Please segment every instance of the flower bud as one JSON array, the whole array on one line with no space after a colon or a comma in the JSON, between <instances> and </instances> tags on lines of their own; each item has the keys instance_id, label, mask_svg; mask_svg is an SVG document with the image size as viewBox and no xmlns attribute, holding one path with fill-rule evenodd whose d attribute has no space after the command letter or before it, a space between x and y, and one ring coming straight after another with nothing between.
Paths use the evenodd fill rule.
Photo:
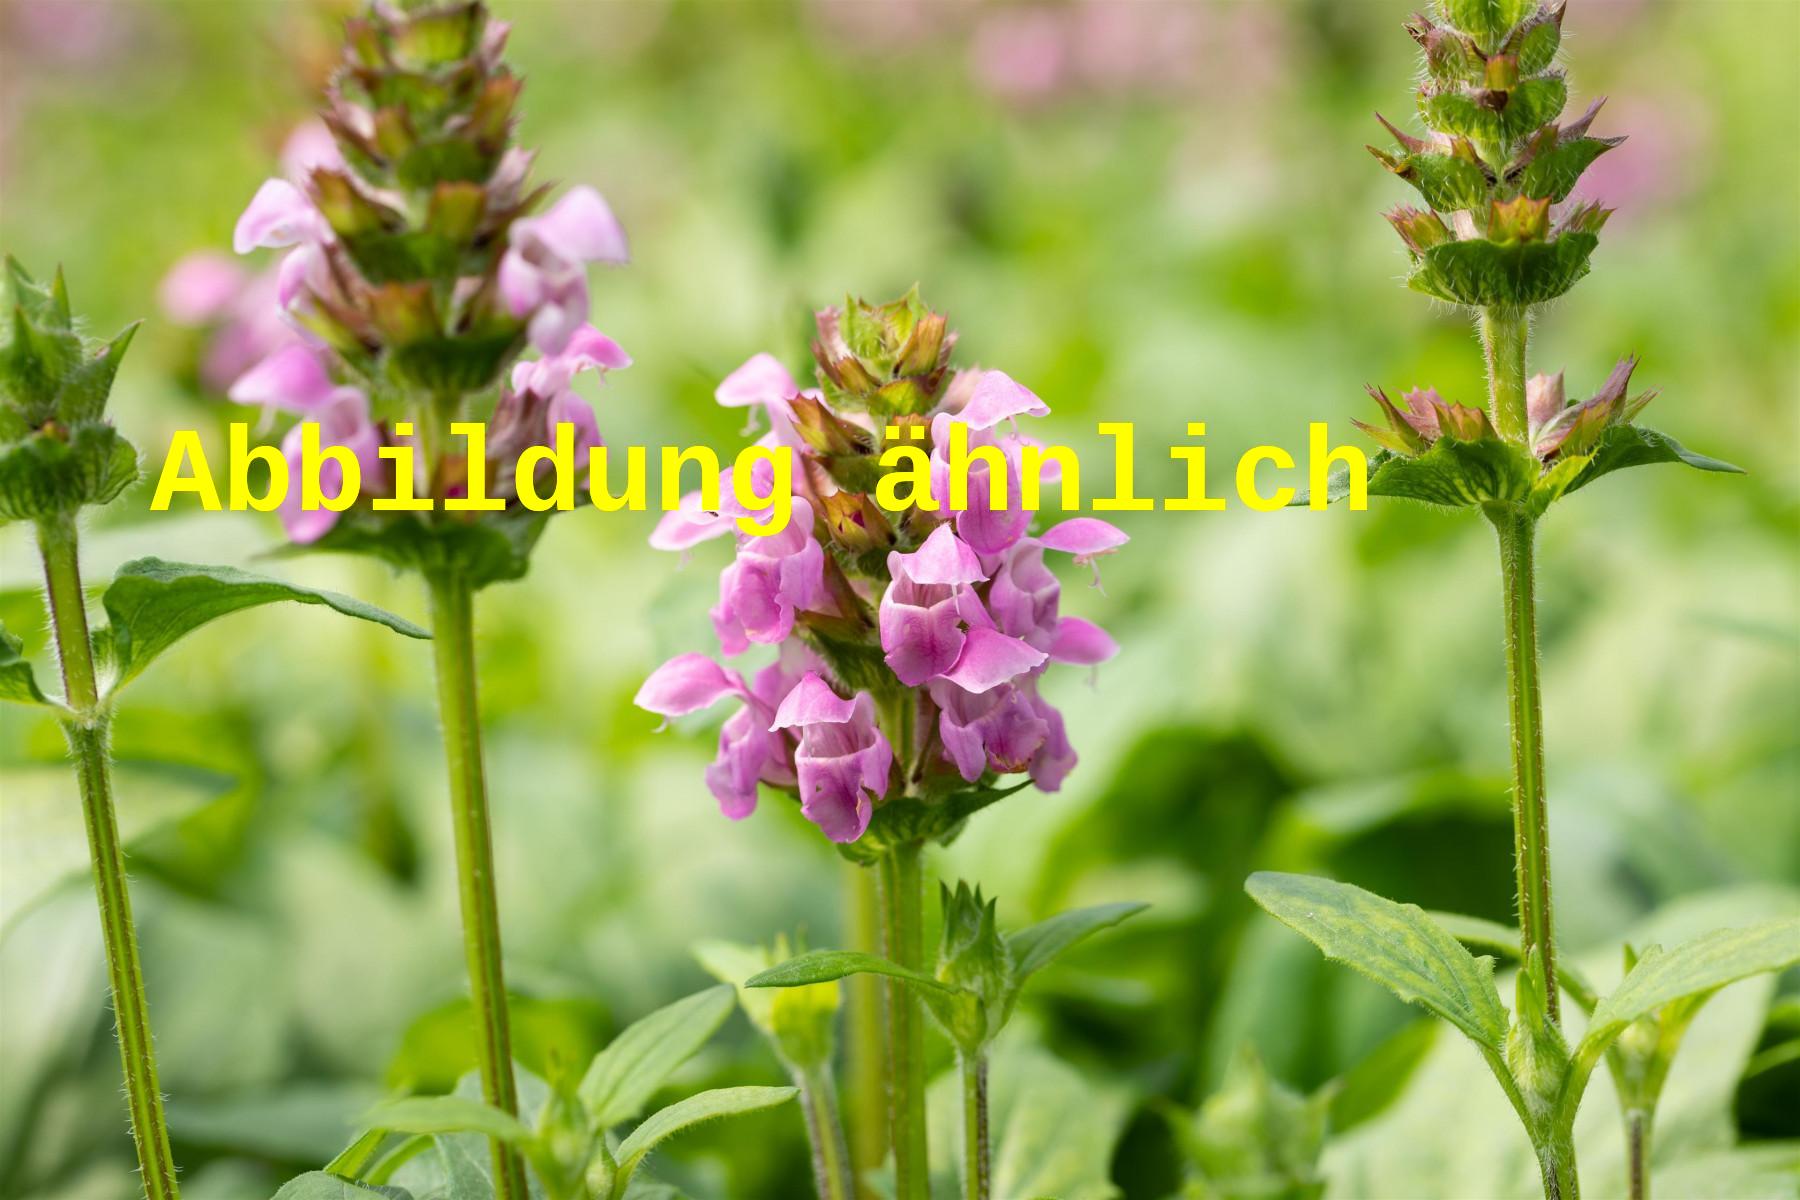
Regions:
<instances>
[{"instance_id":1,"label":"flower bud","mask_svg":"<svg viewBox=\"0 0 1800 1200\"><path fill-rule=\"evenodd\" d=\"M879 306L851 298L840 308L828 308L817 313L818 338L812 346L826 398L835 406L865 410L880 418L928 413L938 404L949 375L948 361L956 339L943 316L926 309L915 288L899 299Z\"/></svg>"},{"instance_id":2,"label":"flower bud","mask_svg":"<svg viewBox=\"0 0 1800 1200\"><path fill-rule=\"evenodd\" d=\"M977 1053L998 1034L1009 1014L1016 992L1012 955L997 929L995 900L984 900L979 890L960 880L954 890L940 883L943 923L936 968L937 979L972 994L932 1000L932 1008L950 1037L964 1053Z\"/></svg>"},{"instance_id":3,"label":"flower bud","mask_svg":"<svg viewBox=\"0 0 1800 1200\"><path fill-rule=\"evenodd\" d=\"M1421 255L1431 247L1453 240L1451 233L1436 213L1424 211L1407 206L1399 206L1384 214L1413 254Z\"/></svg>"}]
</instances>

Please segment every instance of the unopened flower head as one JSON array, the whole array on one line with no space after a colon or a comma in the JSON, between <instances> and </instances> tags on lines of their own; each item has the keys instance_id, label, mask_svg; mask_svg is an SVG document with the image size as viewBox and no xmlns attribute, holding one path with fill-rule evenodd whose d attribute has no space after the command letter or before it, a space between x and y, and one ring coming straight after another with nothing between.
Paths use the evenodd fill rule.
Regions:
<instances>
[{"instance_id":1,"label":"unopened flower head","mask_svg":"<svg viewBox=\"0 0 1800 1200\"><path fill-rule=\"evenodd\" d=\"M651 544L681 551L713 537L735 536L735 557L724 569L712 618L721 651L732 657L757 645L776 646L776 660L749 681L703 654L683 654L656 670L637 696L639 706L671 718L733 699L708 782L726 815L740 818L753 810L759 784L795 795L805 815L836 843L857 842L885 807L906 808L925 833L943 833L992 796L1001 776L1024 775L1046 790L1056 790L1076 762L1061 716L1039 693L1039 680L1052 662L1097 666L1117 650L1098 625L1061 613L1061 587L1045 556L1063 554L1086 566L1125 543L1124 533L1096 518L1067 519L1035 536L1020 500L1021 452L1032 440L1016 430L1018 418L1045 416L1049 407L1003 372L951 366L955 335L914 293L884 306L853 301L817 314L816 387L803 387L772 355L757 354L719 384L718 402L758 412L767 429L758 443L790 461L794 516L782 532L761 538L739 530L729 505L708 510L696 492L658 525ZM898 445L913 459L922 485L911 507L875 502L872 495L890 483L881 459ZM971 455L963 480L951 478L952 439ZM944 502L961 484L967 488L967 505Z\"/></svg>"},{"instance_id":2,"label":"unopened flower head","mask_svg":"<svg viewBox=\"0 0 1800 1200\"><path fill-rule=\"evenodd\" d=\"M592 188L576 186L557 198L530 182L531 152L511 142L521 82L500 59L508 30L479 3L425 4L401 9L379 2L346 23L346 51L328 86L321 127L284 154L284 174L262 184L237 223L233 248L242 255L264 247L285 251L274 276L273 308L294 332L229 387L231 399L319 422L325 444L347 448L361 464L364 495L457 498L477 469L485 483L509 471L520 447L551 444L558 424L571 425L577 452L600 441L595 415L570 385L576 373L628 366L625 352L588 324L587 264L627 262L626 237L606 203ZM449 456L419 430L492 415L492 453L480 464ZM225 283L194 264L166 288L171 307L194 308ZM301 513L297 504L283 511L291 538L308 543L330 535L341 515L328 509ZM380 447L415 445L423 457L412 480L395 479L377 456ZM359 539L358 547L393 552L378 528ZM502 477L484 492L504 504L514 494ZM516 364L532 348L538 360Z\"/></svg>"}]
</instances>

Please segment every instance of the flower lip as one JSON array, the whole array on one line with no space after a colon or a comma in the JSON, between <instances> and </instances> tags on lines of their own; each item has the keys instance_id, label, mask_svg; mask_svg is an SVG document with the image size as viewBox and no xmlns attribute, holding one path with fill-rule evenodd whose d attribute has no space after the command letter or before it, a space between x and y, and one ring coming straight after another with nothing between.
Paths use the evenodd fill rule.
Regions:
<instances>
[{"instance_id":1,"label":"flower lip","mask_svg":"<svg viewBox=\"0 0 1800 1200\"><path fill-rule=\"evenodd\" d=\"M770 726L770 731L821 724L844 724L851 721L856 712L857 700L840 697L815 671L808 671L782 701Z\"/></svg>"},{"instance_id":2,"label":"flower lip","mask_svg":"<svg viewBox=\"0 0 1800 1200\"><path fill-rule=\"evenodd\" d=\"M966 424L973 430L982 431L990 429L1002 422L1023 415L1038 417L1047 416L1051 410L1038 396L1003 372L996 370L984 370L979 372L973 392L965 406L954 415L955 419Z\"/></svg>"},{"instance_id":3,"label":"flower lip","mask_svg":"<svg viewBox=\"0 0 1800 1200\"><path fill-rule=\"evenodd\" d=\"M919 584L953 586L971 584L986 579L987 575L974 551L956 535L952 527L947 524L936 527L917 550L910 553L891 552L888 561L890 573L896 579L903 577Z\"/></svg>"},{"instance_id":4,"label":"flower lip","mask_svg":"<svg viewBox=\"0 0 1800 1200\"><path fill-rule=\"evenodd\" d=\"M647 678L634 697L633 705L665 717L683 716L707 708L729 695L749 699L749 693L738 673L722 666L706 655L690 652L677 656L662 665Z\"/></svg>"},{"instance_id":5,"label":"flower lip","mask_svg":"<svg viewBox=\"0 0 1800 1200\"><path fill-rule=\"evenodd\" d=\"M1098 556L1114 552L1130 540L1122 530L1098 518L1078 517L1056 524L1039 537L1039 541L1047 548L1073 554L1076 565L1085 565Z\"/></svg>"}]
</instances>

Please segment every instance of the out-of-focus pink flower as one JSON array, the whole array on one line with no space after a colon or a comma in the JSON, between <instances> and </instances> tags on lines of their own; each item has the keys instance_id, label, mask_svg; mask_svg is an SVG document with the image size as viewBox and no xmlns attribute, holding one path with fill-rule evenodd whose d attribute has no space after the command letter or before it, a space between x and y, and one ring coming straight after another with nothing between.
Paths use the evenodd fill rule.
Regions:
<instances>
[{"instance_id":1,"label":"out-of-focus pink flower","mask_svg":"<svg viewBox=\"0 0 1800 1200\"><path fill-rule=\"evenodd\" d=\"M284 175L297 184L303 183L314 169L342 170L346 166L342 154L328 128L321 120L314 119L303 122L294 128L281 148L279 159Z\"/></svg>"},{"instance_id":2,"label":"out-of-focus pink flower","mask_svg":"<svg viewBox=\"0 0 1800 1200\"><path fill-rule=\"evenodd\" d=\"M514 317L528 318L528 335L533 345L549 355L560 352L588 319L589 303L585 265L590 262L624 263L630 260L625 233L603 198L590 187L572 188L542 215L515 220L509 228L509 246L499 266L498 283L501 296Z\"/></svg>"},{"instance_id":3,"label":"out-of-focus pink flower","mask_svg":"<svg viewBox=\"0 0 1800 1200\"><path fill-rule=\"evenodd\" d=\"M1071 68L1067 28L1059 12L1040 7L1016 8L1010 6L990 14L977 29L971 47L971 66L976 79L992 93L1009 100L1028 101L1043 99L1059 90L1068 80Z\"/></svg>"},{"instance_id":4,"label":"out-of-focus pink flower","mask_svg":"<svg viewBox=\"0 0 1800 1200\"><path fill-rule=\"evenodd\" d=\"M368 401L362 392L353 388L337 388L326 402L310 412L308 419L295 424L283 440L282 453L288 467L289 489L278 513L289 538L297 544L309 544L321 538L335 526L341 515L324 507L309 511L303 508L302 468L304 431L308 424L317 423L321 447L343 446L351 451L361 471L361 490L368 491L378 486L383 464L379 458L380 434L370 420ZM323 461L319 474L319 489L330 498L340 494L345 482L343 469L334 456Z\"/></svg>"},{"instance_id":5,"label":"out-of-focus pink flower","mask_svg":"<svg viewBox=\"0 0 1800 1200\"><path fill-rule=\"evenodd\" d=\"M305 415L315 413L337 397L339 390L331 379L325 362L319 352L310 346L296 342L278 349L234 382L228 392L228 399L240 404L261 406L268 412L280 411Z\"/></svg>"},{"instance_id":6,"label":"out-of-focus pink flower","mask_svg":"<svg viewBox=\"0 0 1800 1200\"><path fill-rule=\"evenodd\" d=\"M242 256L258 248L281 248L303 243L324 241L332 235L329 226L313 204L294 184L285 179L270 178L261 185L237 222L233 237L233 250Z\"/></svg>"},{"instance_id":7,"label":"out-of-focus pink flower","mask_svg":"<svg viewBox=\"0 0 1800 1200\"><path fill-rule=\"evenodd\" d=\"M158 299L164 313L177 324L195 326L209 323L219 319L246 286L247 272L233 259L217 252L201 251L185 256L165 275L158 288Z\"/></svg>"},{"instance_id":8,"label":"out-of-focus pink flower","mask_svg":"<svg viewBox=\"0 0 1800 1200\"><path fill-rule=\"evenodd\" d=\"M816 672L807 672L782 702L770 729L798 729L801 733L795 763L803 814L835 842L853 842L862 835L872 816L874 800L886 794L893 755L891 746L875 724L873 700L865 690L848 699L838 696Z\"/></svg>"},{"instance_id":9,"label":"out-of-focus pink flower","mask_svg":"<svg viewBox=\"0 0 1800 1200\"><path fill-rule=\"evenodd\" d=\"M1593 202L1616 211L1610 223L1616 227L1679 200L1713 171L1717 140L1709 135L1714 118L1704 93L1674 90L1665 95L1609 104L1603 126L1609 131L1627 135L1624 141L1595 160L1578 181L1570 202Z\"/></svg>"}]
</instances>

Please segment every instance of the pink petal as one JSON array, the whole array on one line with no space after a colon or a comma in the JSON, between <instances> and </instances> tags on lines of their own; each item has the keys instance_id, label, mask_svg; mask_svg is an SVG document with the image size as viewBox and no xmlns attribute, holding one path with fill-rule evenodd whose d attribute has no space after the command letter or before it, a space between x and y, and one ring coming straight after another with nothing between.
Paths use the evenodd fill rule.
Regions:
<instances>
[{"instance_id":1,"label":"pink petal","mask_svg":"<svg viewBox=\"0 0 1800 1200\"><path fill-rule=\"evenodd\" d=\"M697 508L698 493L683 498L682 507L663 515L648 541L652 548L668 551L683 551L701 542L724 535L732 530L731 519L721 514L706 512ZM697 503L689 508L689 499Z\"/></svg>"},{"instance_id":2,"label":"pink petal","mask_svg":"<svg viewBox=\"0 0 1800 1200\"><path fill-rule=\"evenodd\" d=\"M295 343L277 350L248 371L231 386L227 394L229 399L239 404L256 405L297 413L311 413L331 399L334 389L323 362L316 351L306 345Z\"/></svg>"},{"instance_id":3,"label":"pink petal","mask_svg":"<svg viewBox=\"0 0 1800 1200\"><path fill-rule=\"evenodd\" d=\"M987 430L1005 420L1025 415L1042 417L1049 414L1050 409L1039 397L1000 370L982 371L968 403L955 416L974 430Z\"/></svg>"},{"instance_id":4,"label":"pink petal","mask_svg":"<svg viewBox=\"0 0 1800 1200\"><path fill-rule=\"evenodd\" d=\"M233 247L236 253L245 254L258 247L283 247L324 236L323 220L307 199L293 184L281 179L269 179L263 183L239 219L234 231Z\"/></svg>"},{"instance_id":5,"label":"pink petal","mask_svg":"<svg viewBox=\"0 0 1800 1200\"><path fill-rule=\"evenodd\" d=\"M1050 658L1059 662L1088 666L1097 665L1109 660L1117 654L1118 646L1115 640L1097 625L1077 617L1062 617L1058 622L1049 652Z\"/></svg>"},{"instance_id":6,"label":"pink petal","mask_svg":"<svg viewBox=\"0 0 1800 1200\"><path fill-rule=\"evenodd\" d=\"M954 667L943 677L970 693L981 694L1046 662L1047 655L1025 642L990 629L975 628L968 631L962 653Z\"/></svg>"},{"instance_id":7,"label":"pink petal","mask_svg":"<svg viewBox=\"0 0 1800 1200\"><path fill-rule=\"evenodd\" d=\"M1046 531L1038 540L1047 548L1073 554L1077 563L1083 563L1094 556L1111 552L1128 542L1129 538L1124 532L1107 522L1096 518L1079 517L1062 522Z\"/></svg>"},{"instance_id":8,"label":"pink petal","mask_svg":"<svg viewBox=\"0 0 1800 1200\"><path fill-rule=\"evenodd\" d=\"M856 712L858 700L841 698L816 672L808 671L783 700L770 727L770 731L816 724L844 724L850 722Z\"/></svg>"},{"instance_id":9,"label":"pink petal","mask_svg":"<svg viewBox=\"0 0 1800 1200\"><path fill-rule=\"evenodd\" d=\"M629 262L630 256L625 233L604 199L591 187L579 186L572 189L540 217L530 219L535 233L553 253L566 260L576 262L596 261L619 264Z\"/></svg>"},{"instance_id":10,"label":"pink petal","mask_svg":"<svg viewBox=\"0 0 1800 1200\"><path fill-rule=\"evenodd\" d=\"M1529 427L1535 430L1546 424L1561 412L1566 405L1563 375L1559 372L1554 375L1537 374L1529 379L1526 388Z\"/></svg>"},{"instance_id":11,"label":"pink petal","mask_svg":"<svg viewBox=\"0 0 1800 1200\"><path fill-rule=\"evenodd\" d=\"M573 442L579 469L586 469L585 453L589 448L600 446L603 442L592 406L584 399L571 392L563 392L554 397L548 406L547 417L548 444L553 445L558 424L566 422L573 425Z\"/></svg>"},{"instance_id":12,"label":"pink petal","mask_svg":"<svg viewBox=\"0 0 1800 1200\"><path fill-rule=\"evenodd\" d=\"M610 370L623 369L632 365L632 359L614 340L590 325L585 325L576 331L562 352L562 357L570 361L573 370L593 369Z\"/></svg>"},{"instance_id":13,"label":"pink petal","mask_svg":"<svg viewBox=\"0 0 1800 1200\"><path fill-rule=\"evenodd\" d=\"M343 169L345 163L335 140L323 121L314 119L304 122L293 130L281 148L280 159L283 172L290 180L299 181L306 179L314 168Z\"/></svg>"},{"instance_id":14,"label":"pink petal","mask_svg":"<svg viewBox=\"0 0 1800 1200\"><path fill-rule=\"evenodd\" d=\"M522 317L539 305L544 298L545 288L542 270L532 265L518 250L509 249L502 257L497 277L499 292L508 311L515 317Z\"/></svg>"},{"instance_id":15,"label":"pink petal","mask_svg":"<svg viewBox=\"0 0 1800 1200\"><path fill-rule=\"evenodd\" d=\"M948 524L937 526L917 551L906 554L892 552L889 556L890 574L898 578L903 572L906 577L919 584L953 586L977 582L987 577L975 552L955 535L953 528Z\"/></svg>"},{"instance_id":16,"label":"pink petal","mask_svg":"<svg viewBox=\"0 0 1800 1200\"><path fill-rule=\"evenodd\" d=\"M771 354L764 352L755 355L728 375L717 387L714 398L724 407L737 407L784 402L799 393L801 389L785 366Z\"/></svg>"},{"instance_id":17,"label":"pink petal","mask_svg":"<svg viewBox=\"0 0 1800 1200\"><path fill-rule=\"evenodd\" d=\"M748 697L748 693L741 676L699 653L685 653L672 659L657 669L641 686L633 701L636 706L665 717L678 717L706 708L728 696Z\"/></svg>"}]
</instances>

